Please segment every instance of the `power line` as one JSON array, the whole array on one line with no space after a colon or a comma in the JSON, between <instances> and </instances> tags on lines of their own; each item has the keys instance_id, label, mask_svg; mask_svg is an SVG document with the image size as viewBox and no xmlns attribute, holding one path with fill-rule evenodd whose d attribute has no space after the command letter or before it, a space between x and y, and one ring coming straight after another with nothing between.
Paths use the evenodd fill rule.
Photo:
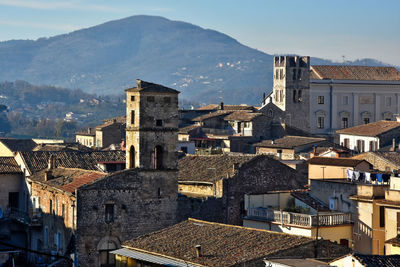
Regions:
<instances>
[{"instance_id":1,"label":"power line","mask_svg":"<svg viewBox=\"0 0 400 267\"><path fill-rule=\"evenodd\" d=\"M22 250L24 251L33 253L43 255L49 256L57 258L67 259L68 260L72 260L68 257L59 255L54 255L44 252L34 250L27 248L26 248L11 244L1 241L0 240L0 244L6 246L10 247L11 248Z\"/></svg>"}]
</instances>

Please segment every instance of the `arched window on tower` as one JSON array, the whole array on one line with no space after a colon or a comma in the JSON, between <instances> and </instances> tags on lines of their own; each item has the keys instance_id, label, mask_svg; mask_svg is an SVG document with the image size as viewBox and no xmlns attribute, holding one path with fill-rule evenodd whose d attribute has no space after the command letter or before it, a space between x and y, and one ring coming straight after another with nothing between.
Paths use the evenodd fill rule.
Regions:
<instances>
[{"instance_id":1,"label":"arched window on tower","mask_svg":"<svg viewBox=\"0 0 400 267\"><path fill-rule=\"evenodd\" d=\"M302 102L302 90L299 90L298 93L298 102Z\"/></svg>"},{"instance_id":2,"label":"arched window on tower","mask_svg":"<svg viewBox=\"0 0 400 267\"><path fill-rule=\"evenodd\" d=\"M153 167L158 170L163 168L163 148L159 145L154 148L153 159Z\"/></svg>"},{"instance_id":3,"label":"arched window on tower","mask_svg":"<svg viewBox=\"0 0 400 267\"><path fill-rule=\"evenodd\" d=\"M135 168L135 149L133 145L132 145L129 150L129 158L130 162L129 164L129 168Z\"/></svg>"}]
</instances>

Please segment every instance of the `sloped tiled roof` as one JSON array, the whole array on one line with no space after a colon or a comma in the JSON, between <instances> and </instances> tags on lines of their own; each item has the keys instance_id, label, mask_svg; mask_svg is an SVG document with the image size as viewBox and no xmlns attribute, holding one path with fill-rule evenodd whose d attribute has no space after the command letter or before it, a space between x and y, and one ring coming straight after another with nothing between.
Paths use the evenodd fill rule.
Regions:
<instances>
[{"instance_id":1,"label":"sloped tiled roof","mask_svg":"<svg viewBox=\"0 0 400 267\"><path fill-rule=\"evenodd\" d=\"M0 157L0 173L4 174L9 173L20 173L22 172L20 167L18 165L14 158L15 157Z\"/></svg>"},{"instance_id":2,"label":"sloped tiled roof","mask_svg":"<svg viewBox=\"0 0 400 267\"><path fill-rule=\"evenodd\" d=\"M234 111L221 110L217 110L219 111L211 112L211 113L196 117L197 118L192 119L192 121L203 121L203 120L215 117L224 116L228 115Z\"/></svg>"},{"instance_id":3,"label":"sloped tiled roof","mask_svg":"<svg viewBox=\"0 0 400 267\"><path fill-rule=\"evenodd\" d=\"M201 128L201 126L197 125L190 125L185 127L179 128L178 134L179 133L188 133L193 130L199 128Z\"/></svg>"},{"instance_id":4,"label":"sloped tiled roof","mask_svg":"<svg viewBox=\"0 0 400 267\"><path fill-rule=\"evenodd\" d=\"M74 193L77 188L84 185L92 182L108 174L102 172L96 171L92 171L80 169L64 168L53 168L50 175L52 178L47 181L44 180L46 169L36 173L28 178L34 181L42 182L70 193Z\"/></svg>"},{"instance_id":5,"label":"sloped tiled roof","mask_svg":"<svg viewBox=\"0 0 400 267\"><path fill-rule=\"evenodd\" d=\"M223 105L223 110L232 111L244 110L248 110L253 111L257 109L253 106L243 105ZM220 107L220 105L216 104L209 104L209 105L198 108L198 110L218 110Z\"/></svg>"},{"instance_id":6,"label":"sloped tiled roof","mask_svg":"<svg viewBox=\"0 0 400 267\"><path fill-rule=\"evenodd\" d=\"M290 251L291 255L296 254L299 258L304 252L301 248L314 242L314 239L306 237L244 227L210 222L192 219L189 219L180 223L164 229L124 242L123 246L128 249L144 252L151 254L170 258L202 266L218 267L233 266L242 266L242 263L258 261L261 265L263 257L278 255L284 255L286 251ZM349 249L330 242L331 254L340 255L347 254ZM195 246L201 245L201 256L197 258ZM321 241L320 245L326 247L326 241Z\"/></svg>"},{"instance_id":7,"label":"sloped tiled roof","mask_svg":"<svg viewBox=\"0 0 400 267\"><path fill-rule=\"evenodd\" d=\"M125 161L125 152L113 150L114 151L94 151L92 152L66 151L51 152L47 151L21 152L21 155L26 163L28 168L31 173L34 173L47 168L50 155L54 154L56 165L56 167L72 168L76 168L88 170L97 170L97 162L116 161Z\"/></svg>"},{"instance_id":8,"label":"sloped tiled roof","mask_svg":"<svg viewBox=\"0 0 400 267\"><path fill-rule=\"evenodd\" d=\"M92 151L94 150L90 148L83 145L79 143L63 143L57 144L40 144L31 150L34 151L50 151L54 152L55 151L74 151L87 152Z\"/></svg>"},{"instance_id":9,"label":"sloped tiled roof","mask_svg":"<svg viewBox=\"0 0 400 267\"><path fill-rule=\"evenodd\" d=\"M120 122L114 121L116 122L112 121L108 121L100 125L96 126L96 130L101 130L110 126L115 125L120 125L122 127L127 123L125 122Z\"/></svg>"},{"instance_id":10,"label":"sloped tiled roof","mask_svg":"<svg viewBox=\"0 0 400 267\"><path fill-rule=\"evenodd\" d=\"M283 136L285 137L279 139L273 140L265 140L254 145L254 146L259 147L281 148L294 148L298 146L302 146L304 145L322 142L323 142L327 139L321 138L310 137L298 136Z\"/></svg>"},{"instance_id":11,"label":"sloped tiled roof","mask_svg":"<svg viewBox=\"0 0 400 267\"><path fill-rule=\"evenodd\" d=\"M400 255L368 255L356 253L352 254L363 266L368 267L382 266L391 267L396 267L400 266Z\"/></svg>"},{"instance_id":12,"label":"sloped tiled roof","mask_svg":"<svg viewBox=\"0 0 400 267\"><path fill-rule=\"evenodd\" d=\"M364 160L353 159L349 158L341 158L321 157L314 157L309 160L308 161L309 164L318 165L337 166L351 167L355 167L359 164L363 162L368 162Z\"/></svg>"},{"instance_id":13,"label":"sloped tiled roof","mask_svg":"<svg viewBox=\"0 0 400 267\"><path fill-rule=\"evenodd\" d=\"M250 121L259 116L261 116L264 114L260 113L255 113L247 111L238 111L234 112L225 117L224 120L229 121L235 120L240 121Z\"/></svg>"},{"instance_id":14,"label":"sloped tiled roof","mask_svg":"<svg viewBox=\"0 0 400 267\"><path fill-rule=\"evenodd\" d=\"M341 134L345 134L363 136L377 136L384 133L397 128L400 127L400 122L395 121L391 121L381 120L382 121L373 122L366 124L356 126L339 130L336 131L336 133Z\"/></svg>"},{"instance_id":15,"label":"sloped tiled roof","mask_svg":"<svg viewBox=\"0 0 400 267\"><path fill-rule=\"evenodd\" d=\"M228 174L233 175L233 165L238 164L240 165L251 160L257 156L253 155L230 155L225 154L221 155L195 155L197 156L188 155L180 159L178 163L178 170L179 168L178 179L180 181L192 181L213 182L215 178L219 179L226 178Z\"/></svg>"},{"instance_id":16,"label":"sloped tiled roof","mask_svg":"<svg viewBox=\"0 0 400 267\"><path fill-rule=\"evenodd\" d=\"M385 242L385 243L390 244L395 246L400 247L400 235L397 235L397 236L393 238L386 241Z\"/></svg>"},{"instance_id":17,"label":"sloped tiled roof","mask_svg":"<svg viewBox=\"0 0 400 267\"><path fill-rule=\"evenodd\" d=\"M32 151L32 150L37 144L31 139L23 139L5 138L0 138L0 142L1 142L6 146L12 151L14 152L21 151Z\"/></svg>"},{"instance_id":18,"label":"sloped tiled roof","mask_svg":"<svg viewBox=\"0 0 400 267\"><path fill-rule=\"evenodd\" d=\"M152 83L140 80L141 79L137 79L136 82L137 86L133 88L127 89L124 91L131 92L149 92L168 93L179 94L180 92L176 90L157 84Z\"/></svg>"},{"instance_id":19,"label":"sloped tiled roof","mask_svg":"<svg viewBox=\"0 0 400 267\"><path fill-rule=\"evenodd\" d=\"M365 80L388 81L400 81L400 72L396 68L392 67L363 66L337 65L312 65L311 70L310 79L322 79L345 80Z\"/></svg>"}]
</instances>

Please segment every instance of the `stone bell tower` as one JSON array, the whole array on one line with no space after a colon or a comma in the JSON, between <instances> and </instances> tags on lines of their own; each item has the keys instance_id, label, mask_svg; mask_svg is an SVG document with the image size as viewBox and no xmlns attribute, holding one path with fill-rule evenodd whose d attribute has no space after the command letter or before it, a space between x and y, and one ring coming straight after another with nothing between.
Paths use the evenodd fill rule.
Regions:
<instances>
[{"instance_id":1,"label":"stone bell tower","mask_svg":"<svg viewBox=\"0 0 400 267\"><path fill-rule=\"evenodd\" d=\"M281 109L284 113L284 123L308 132L310 131L310 78L310 57L306 56L302 57L298 56L275 56L274 61L273 90L273 103Z\"/></svg>"},{"instance_id":2,"label":"stone bell tower","mask_svg":"<svg viewBox=\"0 0 400 267\"><path fill-rule=\"evenodd\" d=\"M159 85L136 79L137 86L126 90L126 105L126 168L135 168L165 170L169 169L173 170L177 169L177 156L176 151L177 143L178 119L178 96L179 92L173 89Z\"/></svg>"}]
</instances>

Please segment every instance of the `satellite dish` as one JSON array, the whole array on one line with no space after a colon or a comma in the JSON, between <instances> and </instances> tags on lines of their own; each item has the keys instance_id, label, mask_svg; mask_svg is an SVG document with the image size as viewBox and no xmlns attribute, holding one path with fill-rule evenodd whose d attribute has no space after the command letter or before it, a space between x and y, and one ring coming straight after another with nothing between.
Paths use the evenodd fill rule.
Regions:
<instances>
[{"instance_id":1,"label":"satellite dish","mask_svg":"<svg viewBox=\"0 0 400 267\"><path fill-rule=\"evenodd\" d=\"M3 218L3 211L1 207L0 208L0 219Z\"/></svg>"}]
</instances>

